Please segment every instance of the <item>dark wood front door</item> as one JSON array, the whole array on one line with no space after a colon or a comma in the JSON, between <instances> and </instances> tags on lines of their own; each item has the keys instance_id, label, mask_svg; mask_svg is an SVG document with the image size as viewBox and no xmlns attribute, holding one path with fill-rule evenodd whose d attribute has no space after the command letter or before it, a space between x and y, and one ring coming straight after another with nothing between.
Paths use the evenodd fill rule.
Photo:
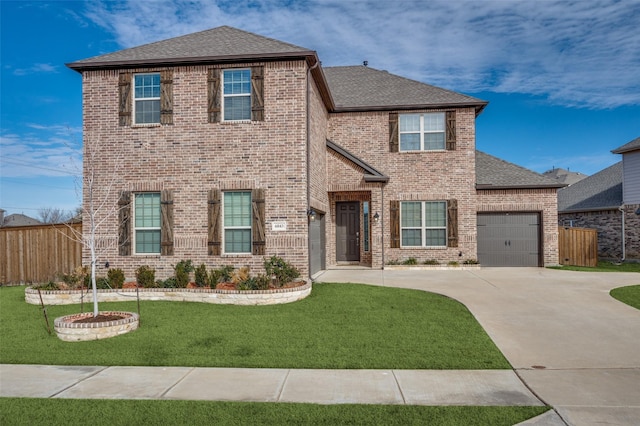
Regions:
<instances>
[{"instance_id":1,"label":"dark wood front door","mask_svg":"<svg viewBox=\"0 0 640 426\"><path fill-rule=\"evenodd\" d=\"M336 204L336 260L340 261L355 262L360 260L359 235L360 225L359 206L360 202L340 202Z\"/></svg>"}]
</instances>

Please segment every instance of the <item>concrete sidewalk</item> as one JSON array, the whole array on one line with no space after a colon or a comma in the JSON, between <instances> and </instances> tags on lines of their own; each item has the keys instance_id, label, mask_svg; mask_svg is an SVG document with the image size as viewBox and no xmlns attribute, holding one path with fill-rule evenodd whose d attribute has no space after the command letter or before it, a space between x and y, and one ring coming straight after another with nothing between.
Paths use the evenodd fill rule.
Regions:
<instances>
[{"instance_id":1,"label":"concrete sidewalk","mask_svg":"<svg viewBox=\"0 0 640 426\"><path fill-rule=\"evenodd\" d=\"M162 367L121 367L10 365L2 364L0 368L0 396L7 397L129 399L157 399L274 402L333 404L357 403L362 404L452 405L527 406L545 405L530 392L512 370L325 370Z\"/></svg>"}]
</instances>

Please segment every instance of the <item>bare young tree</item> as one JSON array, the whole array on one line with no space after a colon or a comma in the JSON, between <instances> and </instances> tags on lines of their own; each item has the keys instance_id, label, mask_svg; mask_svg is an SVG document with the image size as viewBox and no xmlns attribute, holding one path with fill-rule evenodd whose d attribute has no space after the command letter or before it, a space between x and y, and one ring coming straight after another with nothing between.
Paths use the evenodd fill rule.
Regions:
<instances>
[{"instance_id":1,"label":"bare young tree","mask_svg":"<svg viewBox=\"0 0 640 426\"><path fill-rule=\"evenodd\" d=\"M57 224L65 222L69 220L73 217L73 213L62 209L51 207L45 207L38 210L39 219L42 223L49 224Z\"/></svg>"},{"instance_id":2,"label":"bare young tree","mask_svg":"<svg viewBox=\"0 0 640 426\"><path fill-rule=\"evenodd\" d=\"M124 158L123 153L112 146L102 143L90 134L84 137L82 176L76 180L76 191L81 197L82 203L75 215L81 217L83 222L82 231L71 228L73 233L73 239L81 243L90 253L90 260L91 282L93 298L93 314L95 318L99 314L97 296L96 267L104 254L119 244L117 233L109 232L109 226L117 222L121 208L118 203L118 189L121 185L120 169Z\"/></svg>"}]
</instances>

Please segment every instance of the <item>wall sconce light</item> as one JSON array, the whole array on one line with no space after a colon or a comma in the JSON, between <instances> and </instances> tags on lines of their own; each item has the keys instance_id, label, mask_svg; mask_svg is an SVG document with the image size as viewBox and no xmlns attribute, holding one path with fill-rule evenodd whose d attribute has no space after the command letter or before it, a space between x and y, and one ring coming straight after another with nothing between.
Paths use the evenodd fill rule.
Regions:
<instances>
[{"instance_id":1,"label":"wall sconce light","mask_svg":"<svg viewBox=\"0 0 640 426\"><path fill-rule=\"evenodd\" d=\"M110 267L110 263L108 261L106 262L105 263L104 267L108 269Z\"/></svg>"},{"instance_id":2,"label":"wall sconce light","mask_svg":"<svg viewBox=\"0 0 640 426\"><path fill-rule=\"evenodd\" d=\"M377 212L376 212L373 217L374 221L375 222L377 223L379 221L380 217L379 213Z\"/></svg>"},{"instance_id":3,"label":"wall sconce light","mask_svg":"<svg viewBox=\"0 0 640 426\"><path fill-rule=\"evenodd\" d=\"M315 221L316 217L316 212L312 209L311 209L307 211L307 215L308 215L310 221Z\"/></svg>"}]
</instances>

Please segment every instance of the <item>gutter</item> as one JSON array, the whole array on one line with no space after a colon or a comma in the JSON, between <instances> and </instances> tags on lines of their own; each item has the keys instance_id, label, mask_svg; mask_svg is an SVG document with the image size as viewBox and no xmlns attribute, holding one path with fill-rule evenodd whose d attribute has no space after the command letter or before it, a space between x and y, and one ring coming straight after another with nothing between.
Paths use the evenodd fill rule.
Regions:
<instances>
[{"instance_id":1,"label":"gutter","mask_svg":"<svg viewBox=\"0 0 640 426\"><path fill-rule=\"evenodd\" d=\"M308 274L311 279L311 238L309 220L309 212L311 209L310 201L311 203L311 183L310 179L311 175L310 170L310 150L311 146L310 129L310 75L314 68L318 67L320 63L316 62L313 66L307 69L306 88L306 182L306 199L307 197L306 203L307 207L305 213L307 220L308 257Z\"/></svg>"}]
</instances>

